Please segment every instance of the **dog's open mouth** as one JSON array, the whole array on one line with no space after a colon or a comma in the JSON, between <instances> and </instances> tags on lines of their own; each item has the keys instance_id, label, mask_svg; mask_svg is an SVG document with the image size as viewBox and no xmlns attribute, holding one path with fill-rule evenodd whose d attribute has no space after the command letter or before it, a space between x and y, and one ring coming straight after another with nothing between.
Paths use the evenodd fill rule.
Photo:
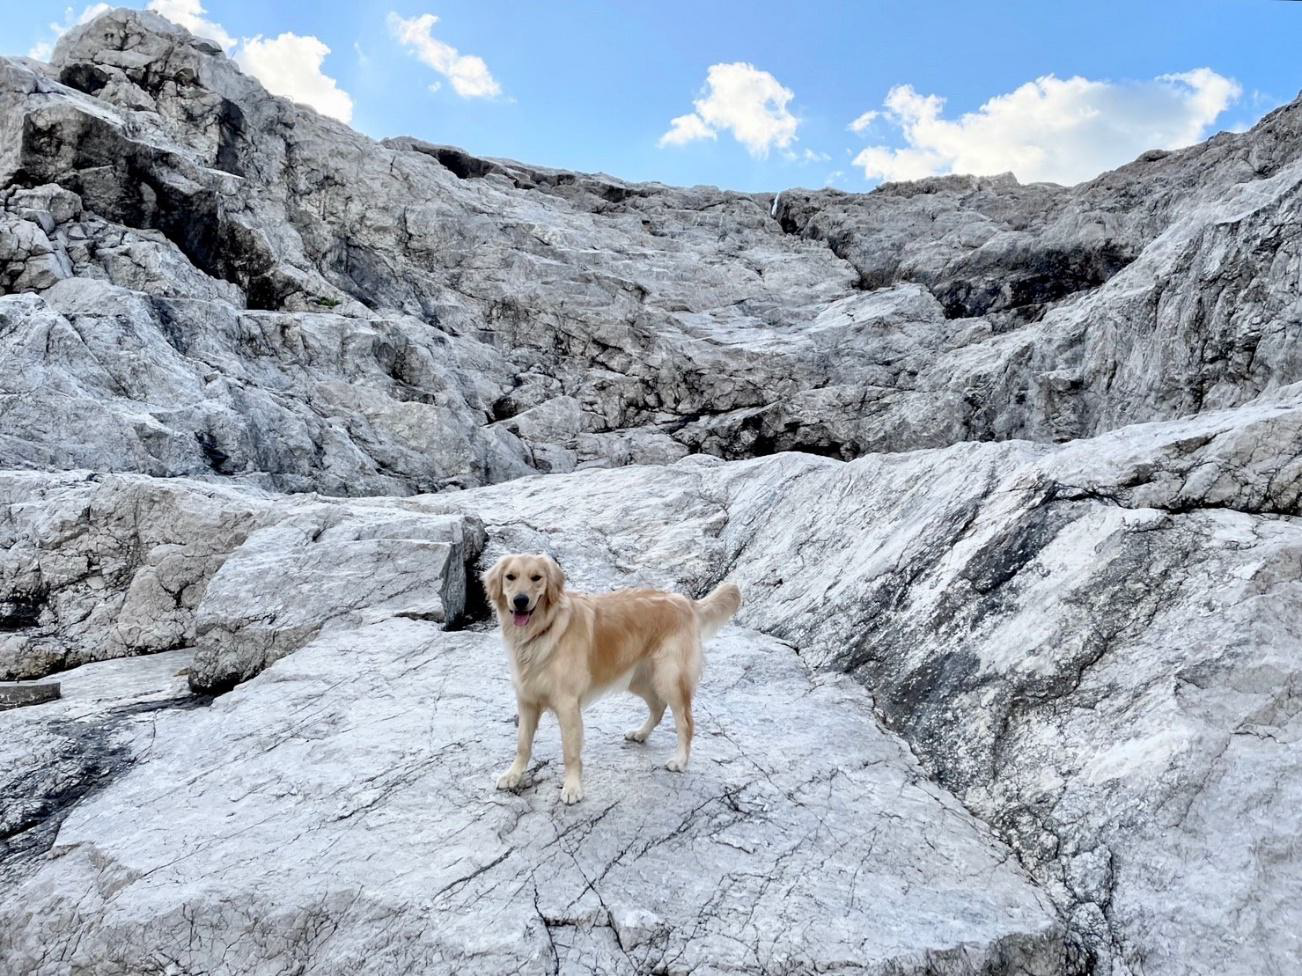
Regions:
<instances>
[{"instance_id":1,"label":"dog's open mouth","mask_svg":"<svg viewBox=\"0 0 1302 976\"><path fill-rule=\"evenodd\" d=\"M522 611L517 610L513 612L513 621L516 627L525 627L530 622L533 610Z\"/></svg>"}]
</instances>

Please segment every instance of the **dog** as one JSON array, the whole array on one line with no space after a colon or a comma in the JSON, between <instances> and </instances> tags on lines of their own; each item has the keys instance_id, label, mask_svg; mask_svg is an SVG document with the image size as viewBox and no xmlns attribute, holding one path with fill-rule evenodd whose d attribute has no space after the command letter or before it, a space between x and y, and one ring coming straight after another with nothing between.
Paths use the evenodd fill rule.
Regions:
<instances>
[{"instance_id":1,"label":"dog","mask_svg":"<svg viewBox=\"0 0 1302 976\"><path fill-rule=\"evenodd\" d=\"M582 708L605 693L624 689L644 699L650 711L644 723L625 738L643 744L659 723L667 706L674 714L678 748L665 767L676 772L687 768L694 731L692 702L702 670L702 642L714 636L741 608L742 598L738 586L724 582L701 600L652 589L629 589L594 595L568 592L564 573L555 559L543 554L509 554L501 558L481 576L486 594L497 615L510 663L518 710L518 740L514 762L497 781L498 790L516 789L529 763L539 718L545 708L554 712L560 724L565 771L560 796L566 805L582 800Z\"/></svg>"}]
</instances>

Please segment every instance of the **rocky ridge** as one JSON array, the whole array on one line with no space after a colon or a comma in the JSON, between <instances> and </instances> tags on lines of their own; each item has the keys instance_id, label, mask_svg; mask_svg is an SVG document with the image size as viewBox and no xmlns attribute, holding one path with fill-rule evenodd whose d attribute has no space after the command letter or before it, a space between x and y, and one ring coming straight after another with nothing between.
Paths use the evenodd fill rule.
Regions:
<instances>
[{"instance_id":1,"label":"rocky ridge","mask_svg":"<svg viewBox=\"0 0 1302 976\"><path fill-rule=\"evenodd\" d=\"M0 60L0 637L5 677L61 676L68 699L2 715L0 955L32 973L465 971L1151 974L1288 972L1302 955L1297 811L1302 562L1302 252L1298 232L1302 104L1278 109L1251 131L1141 160L1074 188L955 176L853 195L828 191L749 195L558 172L401 138L381 144L264 92L214 48L151 14L117 10L65 35L50 64ZM569 812L552 797L558 746L544 726L532 789L513 797L488 788L512 741L507 676L470 577L499 551L550 550L581 589L650 582L698 593L726 575L748 594L742 617L709 652L702 742L690 773L673 778L618 735L627 710L604 702L591 722L589 802Z\"/></svg>"}]
</instances>

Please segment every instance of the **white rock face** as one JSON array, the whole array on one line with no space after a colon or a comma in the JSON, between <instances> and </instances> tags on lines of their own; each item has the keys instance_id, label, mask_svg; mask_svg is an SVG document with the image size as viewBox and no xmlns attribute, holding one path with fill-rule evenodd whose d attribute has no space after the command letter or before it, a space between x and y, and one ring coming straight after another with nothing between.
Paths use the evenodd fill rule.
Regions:
<instances>
[{"instance_id":1,"label":"white rock face","mask_svg":"<svg viewBox=\"0 0 1302 976\"><path fill-rule=\"evenodd\" d=\"M1302 436L1302 396L1290 396L1185 421L1134 427L1057 449L1025 444L970 445L845 463L795 454L732 464L706 460L532 479L447 495L348 504L373 516L364 524L458 526L466 512L483 519L489 540L482 563L504 549L547 549L559 558L577 587L602 588L640 581L700 591L725 573L750 595L741 622L780 637L799 652L743 631L728 639L729 652L784 660L788 678L766 682L757 702L707 670L711 717L781 726L772 744L797 742L792 701L832 763L844 762L868 733L838 730L841 708L804 699L784 685L809 666L848 671L868 686L884 727L904 737L931 776L995 828L1060 911L1067 935L1058 972L1095 971L1260 971L1291 955L1301 922L1291 888L1302 871L1288 840L1299 830L1298 718L1288 704L1297 681L1302 523L1270 510L1299 488L1295 445ZM424 635L438 625L414 618L405 599L410 560L359 561L374 575L372 593L400 592L405 598L341 617L330 637L309 645L353 661L354 678L393 666L411 677L422 668L381 635L419 624ZM500 685L499 718L508 741L511 704L499 650L489 637L446 635L430 647L469 647L455 680ZM255 689L315 669L318 651L300 650L213 706L221 714ZM173 825L146 839L105 826L98 841L153 846L172 828L178 845L208 835L202 821ZM286 543L301 592L331 592L332 561L303 559ZM271 746L224 717L232 748L260 764ZM251 710L263 718L302 707L282 682ZM462 694L449 685L417 711L440 715ZM509 742L479 759L487 785L510 751ZM764 760L797 775L812 775L812 759ZM154 491L153 479L118 478L122 494ZM135 774L143 789L157 787L152 759ZM402 748L429 757L399 726L392 730ZM335 746L339 765L370 748ZM478 817L442 813L436 819L461 827ZM241 575L252 588L261 576L252 557ZM616 926L614 905L587 924ZM1282 447L1273 464L1260 455L1263 442ZM217 577L241 565L243 548L227 559ZM632 842L622 822L601 836ZM76 807L90 816L110 791ZM1260 934L1249 946L1240 941L1242 925ZM306 795L304 816L318 816L317 801ZM754 731L735 740L742 749L762 737ZM196 721L189 711L174 719L178 730ZM393 829L422 831L410 816ZM431 775L467 779L459 767ZM371 722L361 703L351 722ZM312 682L304 695L330 700ZM198 817L209 801L193 796Z\"/></svg>"},{"instance_id":2,"label":"white rock face","mask_svg":"<svg viewBox=\"0 0 1302 976\"><path fill-rule=\"evenodd\" d=\"M885 187L866 195L785 190L779 199L546 170L401 138L380 143L269 95L212 47L151 14L119 10L65 34L50 65L0 59L0 680L58 676L66 698L0 715L0 957L23 973L754 972L1088 976L1291 973L1302 958L1302 711L1302 243L1302 103L1180 153L1154 153L1075 189L965 176ZM590 713L585 803L559 805L556 730L545 723L529 788L515 796L491 789L514 741L507 669L472 576L511 549L552 552L578 589L650 583L697 594L728 577L747 597L739 622L708 649L694 765L679 777L658 768L659 733L643 749L622 742L638 703L613 697Z\"/></svg>"},{"instance_id":3,"label":"white rock face","mask_svg":"<svg viewBox=\"0 0 1302 976\"><path fill-rule=\"evenodd\" d=\"M428 622L393 619L317 640L207 708L159 716L145 766L124 775L68 817L49 856L5 905L0 948L23 971L38 976L85 967L104 973L139 973L165 958L179 971L255 974L305 967L318 973L755 971L898 972L1060 972L1062 932L1051 908L985 827L926 779L902 743L877 729L865 693L843 676L812 680L788 646L736 628L711 647L711 685L701 699L698 744L689 773L675 774L661 768L673 736L662 729L643 747L624 742L623 729L641 719L634 699L607 700L589 714L586 801L572 810L559 802L559 739L554 723L544 723L528 787L518 795L497 792L492 781L513 750L513 699L502 650L494 635L442 632Z\"/></svg>"},{"instance_id":4,"label":"white rock face","mask_svg":"<svg viewBox=\"0 0 1302 976\"><path fill-rule=\"evenodd\" d=\"M0 473L0 501L6 516L0 527L0 679L33 678L91 661L179 648L195 643L194 614L210 579L231 551L239 546L270 506L269 500L221 486L101 478L85 472L54 475Z\"/></svg>"},{"instance_id":5,"label":"white rock face","mask_svg":"<svg viewBox=\"0 0 1302 976\"><path fill-rule=\"evenodd\" d=\"M194 702L186 682L191 653L185 649L85 665L59 674L61 698L41 706L0 712L0 885L8 890L45 858L62 822L75 803L122 772L134 759L141 758L155 735L154 723L161 709L185 708ZM6 955L6 965L13 969L12 958Z\"/></svg>"},{"instance_id":6,"label":"white rock face","mask_svg":"<svg viewBox=\"0 0 1302 976\"><path fill-rule=\"evenodd\" d=\"M482 527L461 518L319 504L301 507L287 517L255 531L212 577L194 619L197 651L191 683L204 690L225 689L257 673L274 660L296 649L321 631L376 614L415 618L446 624L457 622L465 609L467 585L466 568L482 548Z\"/></svg>"},{"instance_id":7,"label":"white rock face","mask_svg":"<svg viewBox=\"0 0 1302 976\"><path fill-rule=\"evenodd\" d=\"M464 614L467 594L466 568L483 546L483 528L474 518L393 511L365 503L348 504L299 496L288 501L257 492L187 482L79 475L0 474L0 493L10 514L0 566L8 634L0 635L0 678L33 678L85 662L189 646L198 648L191 682L202 691L225 690L329 627L361 620L368 611L391 612L452 625Z\"/></svg>"},{"instance_id":8,"label":"white rock face","mask_svg":"<svg viewBox=\"0 0 1302 976\"><path fill-rule=\"evenodd\" d=\"M0 448L3 465L236 479L280 490L352 495L433 491L591 465L664 462L695 451L736 459L793 448L838 457L990 439L1068 440L1132 423L1238 404L1302 377L1297 328L1302 250L1286 229L1298 220L1302 107L1283 107L1250 131L1144 159L1072 190L996 179L945 178L857 195L787 191L780 198L642 184L487 159L405 138L376 144L334 121L270 96L213 48L152 15L123 10L67 32L48 70L21 60L0 66L0 185L9 184L0 214L0 288L19 294L0 299L0 367L12 378ZM91 425L99 438L68 436Z\"/></svg>"}]
</instances>

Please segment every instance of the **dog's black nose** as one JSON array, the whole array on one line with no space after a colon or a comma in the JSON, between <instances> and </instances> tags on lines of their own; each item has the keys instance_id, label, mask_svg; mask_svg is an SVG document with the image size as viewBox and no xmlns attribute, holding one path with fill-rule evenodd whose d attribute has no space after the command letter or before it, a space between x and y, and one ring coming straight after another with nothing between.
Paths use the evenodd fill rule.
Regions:
<instances>
[{"instance_id":1,"label":"dog's black nose","mask_svg":"<svg viewBox=\"0 0 1302 976\"><path fill-rule=\"evenodd\" d=\"M522 610L526 609L529 601L527 595L523 594L519 594L514 597L513 601L515 606L518 610Z\"/></svg>"}]
</instances>

